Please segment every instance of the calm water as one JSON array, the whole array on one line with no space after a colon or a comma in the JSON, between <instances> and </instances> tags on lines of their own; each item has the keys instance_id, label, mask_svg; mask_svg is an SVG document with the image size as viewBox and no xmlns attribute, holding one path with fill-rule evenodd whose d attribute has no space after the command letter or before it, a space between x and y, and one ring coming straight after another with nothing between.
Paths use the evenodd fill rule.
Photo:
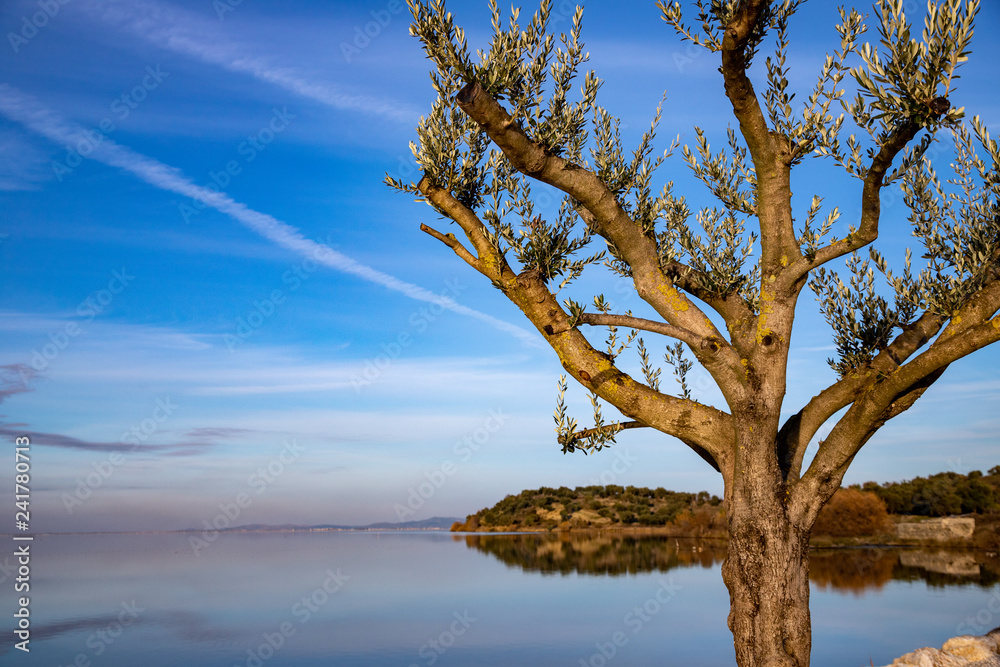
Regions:
<instances>
[{"instance_id":1,"label":"calm water","mask_svg":"<svg viewBox=\"0 0 1000 667\"><path fill-rule=\"evenodd\" d=\"M31 655L14 649L10 627L14 607L11 578L3 581L0 663L10 665L276 666L281 665L408 666L509 665L674 665L690 667L734 664L727 624L728 598L719 573L724 550L713 544L659 539L566 538L533 536L458 536L436 533L263 533L224 535L195 556L186 534L41 536L32 543ZM984 553L857 549L813 553L814 666L880 665L923 645L940 646L948 637L968 631L970 619L983 632L1000 624L1000 562Z\"/></svg>"}]
</instances>

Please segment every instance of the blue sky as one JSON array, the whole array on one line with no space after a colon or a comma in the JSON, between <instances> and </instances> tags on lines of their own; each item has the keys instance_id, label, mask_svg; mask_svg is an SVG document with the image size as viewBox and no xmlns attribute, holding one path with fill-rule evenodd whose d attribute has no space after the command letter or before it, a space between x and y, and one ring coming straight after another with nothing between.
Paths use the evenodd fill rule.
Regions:
<instances>
[{"instance_id":1,"label":"blue sky","mask_svg":"<svg viewBox=\"0 0 1000 667\"><path fill-rule=\"evenodd\" d=\"M555 442L552 419L559 365L511 304L442 245L418 230L420 222L440 225L432 211L381 184L385 173L409 180L416 172L407 145L433 100L425 60L397 2L196 2L77 0L63 3L3 2L0 16L0 255L3 265L0 299L0 433L32 436L32 527L38 531L176 529L202 526L229 510L233 523L364 523L401 518L395 508L424 493L407 519L467 514L524 488L609 482L721 493L721 479L683 445L655 433L631 432L598 456L564 456ZM584 35L594 68L606 81L599 100L622 119L623 137L633 144L667 90L660 136L690 139L696 122L720 138L729 119L714 58L678 41L651 3L599 3L586 9ZM998 350L988 350L954 365L914 408L881 431L858 456L847 481L884 480L997 466ZM955 103L980 116L995 135L999 120L994 69L1000 10L986 3ZM808 294L803 297L786 407L790 413L830 381L831 339ZM790 52L791 83L804 92L831 41L834 7L816 2L795 20L801 36ZM821 193L849 219L857 210L858 186L808 162L793 183L797 203ZM910 241L899 196L886 195L883 251L896 261ZM489 23L484 2L453 2L449 4L475 47L484 47ZM618 308L643 310L624 282L597 274L580 285L606 294ZM704 198L676 158L660 172L699 202ZM699 374L693 381L696 398L717 403L719 393ZM582 423L589 417L587 395L573 387L569 399ZM556 30L568 30L569 3L557 4ZM11 491L12 469L0 489Z\"/></svg>"}]
</instances>

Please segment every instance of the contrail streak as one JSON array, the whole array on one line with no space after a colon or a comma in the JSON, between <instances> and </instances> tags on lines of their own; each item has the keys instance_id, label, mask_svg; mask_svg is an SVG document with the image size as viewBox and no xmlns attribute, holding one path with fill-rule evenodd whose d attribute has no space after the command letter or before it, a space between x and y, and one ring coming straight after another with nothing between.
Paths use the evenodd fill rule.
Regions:
<instances>
[{"instance_id":1,"label":"contrail streak","mask_svg":"<svg viewBox=\"0 0 1000 667\"><path fill-rule=\"evenodd\" d=\"M363 264L334 249L304 237L298 229L267 214L256 211L222 193L193 183L179 170L116 143L100 133L86 130L65 120L33 98L6 84L0 84L0 113L54 142L69 147L93 145L87 156L107 165L123 169L155 187L197 200L231 217L270 241L295 252L312 258L326 266L401 293L410 298L436 304L451 311L481 320L533 346L539 345L538 337L524 329L458 303L453 300Z\"/></svg>"},{"instance_id":2,"label":"contrail streak","mask_svg":"<svg viewBox=\"0 0 1000 667\"><path fill-rule=\"evenodd\" d=\"M333 108L378 114L398 121L410 123L418 116L418 112L405 108L400 102L361 95L344 94L330 84L308 81L292 68L274 66L262 58L252 56L236 44L225 39L216 25L209 25L199 17L177 8L150 0L125 4L111 0L92 0L78 9L100 14L103 20L128 31L153 44L232 71L244 73L302 96Z\"/></svg>"}]
</instances>

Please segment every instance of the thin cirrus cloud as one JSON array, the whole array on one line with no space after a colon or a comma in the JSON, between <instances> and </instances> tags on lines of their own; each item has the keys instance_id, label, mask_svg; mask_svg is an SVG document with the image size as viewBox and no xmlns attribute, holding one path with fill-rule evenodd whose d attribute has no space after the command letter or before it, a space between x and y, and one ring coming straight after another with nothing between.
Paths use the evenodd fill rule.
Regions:
<instances>
[{"instance_id":1,"label":"thin cirrus cloud","mask_svg":"<svg viewBox=\"0 0 1000 667\"><path fill-rule=\"evenodd\" d=\"M220 348L203 342L211 337L137 325L95 322L86 326L86 337L78 340L79 353L59 359L58 380L74 387L86 387L96 382L106 386L134 387L151 379L163 386L170 386L172 394L215 398L341 392L349 395L410 396L415 385L426 395L441 397L452 405L465 400L479 400L497 386L521 387L518 396L548 396L550 375L518 356L479 357L439 357L395 358L389 365L380 362L375 375L366 374L375 366L372 360L326 361L301 355L292 348L263 345L232 354L219 354ZM20 366L32 371L30 365L13 365L8 371L10 390L21 389ZM41 325L32 332L41 340L45 332L57 329ZM4 318L0 316L0 334L4 333ZM0 357L6 350L0 344ZM7 319L16 320L17 313Z\"/></svg>"},{"instance_id":2,"label":"thin cirrus cloud","mask_svg":"<svg viewBox=\"0 0 1000 667\"><path fill-rule=\"evenodd\" d=\"M448 310L480 320L533 346L538 346L538 338L524 329L462 305L457 302L363 264L327 246L305 238L298 229L267 214L256 211L222 193L197 185L183 175L180 170L138 153L103 136L88 156L107 165L123 169L151 185L201 202L227 215L270 241L328 267L400 293L412 299L436 304ZM0 84L0 113L53 142L66 146L91 145L95 143L83 128L65 120L33 98L6 84Z\"/></svg>"},{"instance_id":3,"label":"thin cirrus cloud","mask_svg":"<svg viewBox=\"0 0 1000 667\"><path fill-rule=\"evenodd\" d=\"M418 112L396 101L361 95L346 94L329 84L306 80L293 68L275 66L265 58L250 55L245 48L221 35L217 24L213 26L196 15L165 3L149 1L124 3L114 0L105 0L83 4L80 9L99 15L100 19L157 46L236 72L243 73L335 109L373 113L400 122L412 123Z\"/></svg>"},{"instance_id":4,"label":"thin cirrus cloud","mask_svg":"<svg viewBox=\"0 0 1000 667\"><path fill-rule=\"evenodd\" d=\"M133 452L138 450L136 445L121 441L116 442L106 441L94 442L60 434L26 430L22 428L10 428L17 425L0 424L0 436L13 440L17 437L28 437L33 446L47 446L89 452ZM144 454L154 452L168 456L188 456L198 454L213 446L212 442L196 439L187 441L164 444L143 444L141 450Z\"/></svg>"},{"instance_id":5,"label":"thin cirrus cloud","mask_svg":"<svg viewBox=\"0 0 1000 667\"><path fill-rule=\"evenodd\" d=\"M17 132L0 128L0 192L9 192L27 190L38 190L48 177L46 170L47 164L46 156ZM0 233L0 240L7 235Z\"/></svg>"},{"instance_id":6,"label":"thin cirrus cloud","mask_svg":"<svg viewBox=\"0 0 1000 667\"><path fill-rule=\"evenodd\" d=\"M2 403L8 398L14 395L31 391L29 383L37 375L37 371L29 365L22 363L0 365L0 403Z\"/></svg>"}]
</instances>

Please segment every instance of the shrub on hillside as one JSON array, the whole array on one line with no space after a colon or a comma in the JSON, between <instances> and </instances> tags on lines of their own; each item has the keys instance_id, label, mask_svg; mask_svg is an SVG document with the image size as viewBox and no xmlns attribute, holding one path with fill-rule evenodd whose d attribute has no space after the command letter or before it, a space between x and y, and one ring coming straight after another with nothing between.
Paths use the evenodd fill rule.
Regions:
<instances>
[{"instance_id":1,"label":"shrub on hillside","mask_svg":"<svg viewBox=\"0 0 1000 667\"><path fill-rule=\"evenodd\" d=\"M725 511L719 508L702 505L693 510L687 509L680 512L674 521L675 525L682 530L683 534L695 537L704 536L714 532L724 530L726 523Z\"/></svg>"},{"instance_id":2,"label":"shrub on hillside","mask_svg":"<svg viewBox=\"0 0 1000 667\"><path fill-rule=\"evenodd\" d=\"M891 531L894 525L883 500L873 493L851 488L840 488L821 510L813 529L813 534L834 537L850 537L874 535Z\"/></svg>"}]
</instances>

